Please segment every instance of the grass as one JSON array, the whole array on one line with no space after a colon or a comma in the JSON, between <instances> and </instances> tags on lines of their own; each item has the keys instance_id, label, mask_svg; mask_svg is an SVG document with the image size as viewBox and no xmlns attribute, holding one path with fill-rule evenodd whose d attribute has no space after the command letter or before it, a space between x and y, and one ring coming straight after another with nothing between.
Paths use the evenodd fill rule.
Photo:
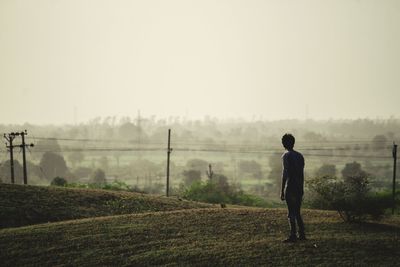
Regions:
<instances>
[{"instance_id":1,"label":"grass","mask_svg":"<svg viewBox=\"0 0 400 267\"><path fill-rule=\"evenodd\" d=\"M304 210L304 214L309 240L292 244L284 244L280 241L287 235L286 209L228 208L207 208L157 212L84 219L0 230L0 261L5 266L132 266L155 265L176 266L180 265L203 266L236 266L241 265L266 266L399 266L400 222L399 218L393 218L383 223L345 224L335 212Z\"/></svg>"},{"instance_id":2,"label":"grass","mask_svg":"<svg viewBox=\"0 0 400 267\"><path fill-rule=\"evenodd\" d=\"M22 226L40 223L52 222L84 218L155 211L164 211L180 209L188 209L210 207L206 204L186 201L175 198L168 198L161 196L136 193L99 190L77 189L57 187L49 187L22 185L13 185L0 183L0 228Z\"/></svg>"}]
</instances>

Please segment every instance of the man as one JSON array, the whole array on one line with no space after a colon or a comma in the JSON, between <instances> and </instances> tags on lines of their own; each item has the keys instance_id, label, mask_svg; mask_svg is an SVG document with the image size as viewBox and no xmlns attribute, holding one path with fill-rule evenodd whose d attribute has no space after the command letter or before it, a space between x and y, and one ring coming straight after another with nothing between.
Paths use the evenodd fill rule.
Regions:
<instances>
[{"instance_id":1,"label":"man","mask_svg":"<svg viewBox=\"0 0 400 267\"><path fill-rule=\"evenodd\" d=\"M285 134L282 138L282 144L287 151L282 155L283 169L282 176L281 199L283 202L285 199L288 207L288 216L290 228L290 236L286 240L282 241L286 243L295 242L298 240L306 240L305 234L304 225L300 212L301 205L304 192L304 158L301 153L298 152L293 149L295 142L294 136L290 134ZM296 224L297 222L299 237L296 236Z\"/></svg>"}]
</instances>

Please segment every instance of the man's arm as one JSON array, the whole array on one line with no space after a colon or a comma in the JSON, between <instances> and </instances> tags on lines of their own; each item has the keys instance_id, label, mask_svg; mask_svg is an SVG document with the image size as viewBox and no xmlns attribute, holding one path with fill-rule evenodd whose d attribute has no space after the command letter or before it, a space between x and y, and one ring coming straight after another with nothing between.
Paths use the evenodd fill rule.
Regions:
<instances>
[{"instance_id":1,"label":"man's arm","mask_svg":"<svg viewBox=\"0 0 400 267\"><path fill-rule=\"evenodd\" d=\"M288 175L288 165L287 158L286 154L282 157L283 167L282 176L281 193L280 197L282 201L286 199L285 198L284 191Z\"/></svg>"}]
</instances>

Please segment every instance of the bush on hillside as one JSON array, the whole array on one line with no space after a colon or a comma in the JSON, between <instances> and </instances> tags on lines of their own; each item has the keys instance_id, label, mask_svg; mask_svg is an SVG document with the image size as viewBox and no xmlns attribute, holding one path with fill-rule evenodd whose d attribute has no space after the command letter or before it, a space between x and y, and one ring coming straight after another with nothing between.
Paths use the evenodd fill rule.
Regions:
<instances>
[{"instance_id":1,"label":"bush on hillside","mask_svg":"<svg viewBox=\"0 0 400 267\"><path fill-rule=\"evenodd\" d=\"M61 177L56 177L52 180L50 185L53 186L61 186L63 187L67 185L67 183L66 179L65 179Z\"/></svg>"},{"instance_id":2,"label":"bush on hillside","mask_svg":"<svg viewBox=\"0 0 400 267\"><path fill-rule=\"evenodd\" d=\"M370 192L367 176L350 176L340 179L336 177L326 176L323 177L318 177L311 180L307 183L310 194L310 198L309 203L312 208L334 210L338 211L343 220L349 222L358 222L363 221L370 217L374 219L380 219L388 208L390 208L392 204L392 200L390 194L382 193L379 194Z\"/></svg>"},{"instance_id":3,"label":"bush on hillside","mask_svg":"<svg viewBox=\"0 0 400 267\"><path fill-rule=\"evenodd\" d=\"M215 179L204 182L196 182L192 184L189 188L185 190L183 194L183 198L196 201L217 204L219 203L224 204L230 204L250 206L266 207L270 205L263 199L259 197L253 195L247 194L238 188L229 184L225 176L221 175L215 175Z\"/></svg>"}]
</instances>

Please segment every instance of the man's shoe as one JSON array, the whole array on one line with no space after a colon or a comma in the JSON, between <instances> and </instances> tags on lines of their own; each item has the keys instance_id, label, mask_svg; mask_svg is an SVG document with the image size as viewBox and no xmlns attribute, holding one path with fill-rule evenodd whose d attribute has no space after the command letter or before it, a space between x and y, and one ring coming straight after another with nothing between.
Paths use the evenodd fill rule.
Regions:
<instances>
[{"instance_id":1,"label":"man's shoe","mask_svg":"<svg viewBox=\"0 0 400 267\"><path fill-rule=\"evenodd\" d=\"M285 243L295 243L297 241L297 237L295 236L291 236L286 239L281 242Z\"/></svg>"}]
</instances>

